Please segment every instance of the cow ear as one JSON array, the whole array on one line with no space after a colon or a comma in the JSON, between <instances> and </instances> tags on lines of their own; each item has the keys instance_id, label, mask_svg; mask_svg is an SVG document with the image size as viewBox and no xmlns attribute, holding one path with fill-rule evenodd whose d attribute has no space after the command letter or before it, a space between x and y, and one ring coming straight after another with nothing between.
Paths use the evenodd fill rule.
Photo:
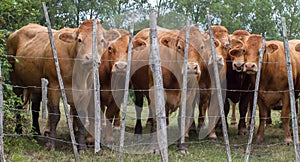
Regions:
<instances>
[{"instance_id":1,"label":"cow ear","mask_svg":"<svg viewBox=\"0 0 300 162\"><path fill-rule=\"evenodd\" d=\"M300 52L300 43L299 43L295 46L295 50L298 52Z\"/></svg>"},{"instance_id":2,"label":"cow ear","mask_svg":"<svg viewBox=\"0 0 300 162\"><path fill-rule=\"evenodd\" d=\"M277 49L278 51L278 45L273 43L272 43L266 46L266 52L267 54L270 53L274 53Z\"/></svg>"},{"instance_id":3,"label":"cow ear","mask_svg":"<svg viewBox=\"0 0 300 162\"><path fill-rule=\"evenodd\" d=\"M232 49L237 48L241 48L245 45L244 44L241 40L235 39L231 39L230 44L230 48Z\"/></svg>"},{"instance_id":4,"label":"cow ear","mask_svg":"<svg viewBox=\"0 0 300 162\"><path fill-rule=\"evenodd\" d=\"M133 40L132 44L133 42L133 49L138 48L144 49L146 46L147 45L145 40L138 38L134 40Z\"/></svg>"},{"instance_id":5,"label":"cow ear","mask_svg":"<svg viewBox=\"0 0 300 162\"><path fill-rule=\"evenodd\" d=\"M121 36L119 32L115 30L107 30L109 31L105 31L103 35L105 40L108 41L113 41L120 37Z\"/></svg>"},{"instance_id":6,"label":"cow ear","mask_svg":"<svg viewBox=\"0 0 300 162\"><path fill-rule=\"evenodd\" d=\"M75 41L76 36L75 35L74 33L63 33L59 35L59 39L63 41L69 43L73 43L71 42Z\"/></svg>"},{"instance_id":7,"label":"cow ear","mask_svg":"<svg viewBox=\"0 0 300 162\"><path fill-rule=\"evenodd\" d=\"M214 40L215 47L219 47L221 45L220 41L216 40Z\"/></svg>"}]
</instances>

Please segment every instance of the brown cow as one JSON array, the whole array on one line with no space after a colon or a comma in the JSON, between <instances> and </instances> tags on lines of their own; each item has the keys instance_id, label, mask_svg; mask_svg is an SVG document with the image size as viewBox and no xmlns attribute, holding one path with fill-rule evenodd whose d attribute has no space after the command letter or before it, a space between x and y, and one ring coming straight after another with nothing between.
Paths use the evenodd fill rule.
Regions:
<instances>
[{"instance_id":1,"label":"brown cow","mask_svg":"<svg viewBox=\"0 0 300 162\"><path fill-rule=\"evenodd\" d=\"M127 59L129 40L129 36L127 35L119 38L112 43L104 52L101 58L102 62L99 67L99 72L101 92L101 108L104 114L106 105L106 119L109 121L106 121L106 125L105 142L109 143L113 142L112 128L111 124L114 118L117 116L119 117L120 110L120 106L122 101L123 96L119 89L124 89L124 85L125 75L127 67ZM115 91L113 90L118 90L120 91ZM93 120L89 121L93 122ZM92 124L90 123L90 125L94 125ZM95 128L91 128L92 130Z\"/></svg>"},{"instance_id":2,"label":"brown cow","mask_svg":"<svg viewBox=\"0 0 300 162\"><path fill-rule=\"evenodd\" d=\"M18 49L15 53L8 53L12 55L24 57L26 58L20 58L18 63L14 63L14 70L11 75L17 77L18 79L17 85L26 86L41 86L41 78L44 77L49 80L48 102L50 126L50 131L49 136L55 139L56 133L56 127L60 117L59 105L60 95L59 86L56 73L50 42L49 42L47 33L39 33L41 34L36 34L36 36ZM92 37L93 20L86 20L81 24L79 28L73 29L66 28L54 33L54 37L62 75L67 94L68 102L74 109L75 107L71 91L72 87L73 67L75 62L74 59L81 61L81 68L87 70L91 69L92 57ZM77 122L79 129L78 143L80 143L79 150L83 150L86 149L84 137L84 128L78 117ZM55 149L55 140L50 140L45 145L51 150ZM100 23L98 21L98 35L102 36L102 28ZM30 93L34 93L35 89L29 87ZM98 47L100 52L102 49L101 42ZM103 37L98 37L100 43L102 38ZM7 42L13 41L11 38ZM22 37L22 35L17 35L18 37ZM15 44L13 42L7 44ZM12 48L8 45L8 49ZM40 57L45 58L41 60ZM33 75L27 75L29 74L35 74ZM84 78L86 76L80 76Z\"/></svg>"},{"instance_id":3,"label":"brown cow","mask_svg":"<svg viewBox=\"0 0 300 162\"><path fill-rule=\"evenodd\" d=\"M39 38L44 43L47 39L47 28L37 24L29 24L25 26L14 32L10 35L8 39L7 44L8 55L10 55L14 57L9 57L8 59L12 66L12 69L15 69L16 60L19 60L17 53L21 52L17 50L20 50L29 45L30 45L30 42L35 41ZM32 103L32 122L33 128L32 128L34 133L41 134L40 131L38 119L39 115L41 97L41 92L38 88L33 91L31 89L31 95L27 89L23 93L23 89L21 88L14 87L14 92L15 92L17 96L19 96L23 95L22 99L23 97L24 104L31 99ZM12 72L11 74L10 72L10 78L13 85L22 85L22 82L19 80L20 78L17 73ZM36 50L43 50L44 46L44 44L37 44L35 47ZM22 133L21 127L21 123L17 123L19 124L16 127L16 132L20 134L21 133ZM19 114L17 112L16 118L17 116L17 122L21 122ZM56 32L56 30L52 30L52 32ZM17 109L21 109L20 107Z\"/></svg>"},{"instance_id":4,"label":"brown cow","mask_svg":"<svg viewBox=\"0 0 300 162\"><path fill-rule=\"evenodd\" d=\"M211 29L212 27L212 32L215 39L217 39L222 43L225 48L228 48L229 46L229 37L227 28L223 26L212 26ZM209 34L209 32L207 29L206 34Z\"/></svg>"},{"instance_id":5,"label":"brown cow","mask_svg":"<svg viewBox=\"0 0 300 162\"><path fill-rule=\"evenodd\" d=\"M256 142L259 143L263 141L264 135L264 129L268 110L269 111L282 101L282 106L281 119L283 123L284 127L284 140L287 145L291 144L292 140L289 123L290 121L290 99L288 89L289 89L288 85L286 65L285 61L285 56L283 44L281 41L267 41L265 47L261 72L260 84L258 96L258 101L260 121L257 136ZM258 58L259 50L262 45L262 40L260 35L251 35L246 43L247 50L246 55L245 72L251 76L252 82L255 82L255 75L254 75L257 71ZM290 50L293 73L293 79L295 84L299 79L298 70L295 63L296 61L300 61L295 57L295 44L291 44L291 48ZM276 93L268 92L269 91L276 91ZM297 84L294 86L298 88ZM276 72L274 71L276 68Z\"/></svg>"},{"instance_id":6,"label":"brown cow","mask_svg":"<svg viewBox=\"0 0 300 162\"><path fill-rule=\"evenodd\" d=\"M163 79L163 85L165 89L166 103L165 107L166 115L177 110L180 105L181 99L181 90L179 90L181 85L182 75L181 70L182 72L182 65L184 50L184 39L175 35L172 32L166 33L160 33L158 37L160 46L159 45L159 50L161 54ZM146 91L153 88L153 82L152 73L149 67L149 50L148 38L142 39L136 39L136 41L142 41L133 44L145 46L144 48L137 47L133 54L133 74L131 80L134 88L141 91L135 91L136 97L138 96L142 102L142 96L139 94L141 93L146 96L150 105L150 109L152 113L154 118L152 128L152 132L155 132L156 128L156 115L152 90L150 92ZM199 62L202 62L197 50L193 46L189 46L189 52L188 69L189 78L191 77L196 78L200 76L201 68ZM182 152L186 154L186 148L182 145L178 146ZM136 129L135 132L137 134L141 134L141 129ZM187 110L187 116L192 116L188 113L192 111L190 111ZM186 123L188 128L189 123ZM176 61L169 61L171 60L178 60ZM191 85L189 82L188 87ZM136 60L142 60L140 61L134 61ZM187 102L188 104L193 102ZM138 125L141 127L141 124ZM189 122L188 120L185 122Z\"/></svg>"}]
</instances>

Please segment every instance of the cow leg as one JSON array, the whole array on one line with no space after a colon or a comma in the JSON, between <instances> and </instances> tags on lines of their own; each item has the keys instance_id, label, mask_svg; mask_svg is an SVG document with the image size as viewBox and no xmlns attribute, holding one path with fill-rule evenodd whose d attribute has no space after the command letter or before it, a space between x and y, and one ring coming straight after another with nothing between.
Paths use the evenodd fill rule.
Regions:
<instances>
[{"instance_id":1,"label":"cow leg","mask_svg":"<svg viewBox=\"0 0 300 162\"><path fill-rule=\"evenodd\" d=\"M137 138L141 137L142 133L142 127L141 116L143 104L143 94L139 93L141 92L135 91L135 102L136 118L136 122L135 129L134 133Z\"/></svg>"},{"instance_id":2,"label":"cow leg","mask_svg":"<svg viewBox=\"0 0 300 162\"><path fill-rule=\"evenodd\" d=\"M263 141L264 135L265 123L266 121L267 111L269 108L265 105L263 101L260 101L262 100L258 98L259 114L259 125L257 133L256 142L257 143L261 143Z\"/></svg>"},{"instance_id":3,"label":"cow leg","mask_svg":"<svg viewBox=\"0 0 300 162\"><path fill-rule=\"evenodd\" d=\"M193 132L197 133L196 124L194 118L194 112L196 105L196 98L193 102L191 109L192 113L191 111L191 122L192 122L187 132L189 133L189 134Z\"/></svg>"},{"instance_id":4,"label":"cow leg","mask_svg":"<svg viewBox=\"0 0 300 162\"><path fill-rule=\"evenodd\" d=\"M231 125L235 125L237 123L236 120L236 103L230 102L232 107L232 111L231 120Z\"/></svg>"},{"instance_id":5,"label":"cow leg","mask_svg":"<svg viewBox=\"0 0 300 162\"><path fill-rule=\"evenodd\" d=\"M106 114L107 121L106 119L105 139L105 142L109 145L113 143L114 141L112 126L112 122L115 115L115 114L120 113L120 111L117 105L118 104L113 103L111 104L107 107Z\"/></svg>"},{"instance_id":6,"label":"cow leg","mask_svg":"<svg viewBox=\"0 0 300 162\"><path fill-rule=\"evenodd\" d=\"M245 135L247 134L246 119L246 113L247 115L249 101L251 101L253 93L247 93L249 94L244 94L242 97L241 95L239 107L240 117L238 127L238 135L246 136Z\"/></svg>"},{"instance_id":7,"label":"cow leg","mask_svg":"<svg viewBox=\"0 0 300 162\"><path fill-rule=\"evenodd\" d=\"M181 120L182 108L179 109L179 114L177 120L178 118L178 123L180 135L180 137L177 142L178 142L178 147L179 151L183 154L187 154L188 152L187 147L186 149L185 143L181 143L181 138L185 138L186 136L186 132L184 136L181 136L181 128L182 130ZM190 120L186 118L185 120L186 124L185 126L185 130L187 130L186 128L190 127L189 126L187 123L188 120ZM186 117L188 116L187 114Z\"/></svg>"},{"instance_id":8,"label":"cow leg","mask_svg":"<svg viewBox=\"0 0 300 162\"><path fill-rule=\"evenodd\" d=\"M114 128L118 130L120 130L120 112L118 113L114 116Z\"/></svg>"},{"instance_id":9,"label":"cow leg","mask_svg":"<svg viewBox=\"0 0 300 162\"><path fill-rule=\"evenodd\" d=\"M86 110L77 109L73 106L71 106L71 111L73 108L73 112L76 114L73 114L75 117L74 116L75 122L72 123L76 123L78 130L77 137L77 141L79 145L78 148L79 151L83 151L87 150L86 142L85 137L85 127L84 127L86 116ZM75 108L75 112L74 110Z\"/></svg>"},{"instance_id":10,"label":"cow leg","mask_svg":"<svg viewBox=\"0 0 300 162\"><path fill-rule=\"evenodd\" d=\"M39 123L39 119L40 105L42 99L40 94L33 94L31 95L32 107L32 130L34 134L41 135Z\"/></svg>"},{"instance_id":11,"label":"cow leg","mask_svg":"<svg viewBox=\"0 0 300 162\"><path fill-rule=\"evenodd\" d=\"M49 114L50 130L49 135L50 139L47 140L46 145L47 149L51 150L49 151L54 151L55 149L55 144L56 132L57 125L60 119L60 114L59 103L60 95L59 91L55 90L50 90L48 94L48 100Z\"/></svg>"},{"instance_id":12,"label":"cow leg","mask_svg":"<svg viewBox=\"0 0 300 162\"><path fill-rule=\"evenodd\" d=\"M271 114L271 110L268 110L267 113L266 126L271 126L272 124Z\"/></svg>"},{"instance_id":13,"label":"cow leg","mask_svg":"<svg viewBox=\"0 0 300 162\"><path fill-rule=\"evenodd\" d=\"M281 119L283 123L284 127L284 141L286 145L292 145L293 140L292 139L290 129L290 101L289 94L287 93L284 94L283 105L281 115Z\"/></svg>"},{"instance_id":14,"label":"cow leg","mask_svg":"<svg viewBox=\"0 0 300 162\"><path fill-rule=\"evenodd\" d=\"M22 121L21 112L23 108L21 107L23 106L17 106L16 104L16 113L15 115L16 119L16 123L15 132L18 134L22 134L22 123L21 125ZM19 97L22 97L23 93L23 89L19 88L15 88L13 89L15 94Z\"/></svg>"}]
</instances>

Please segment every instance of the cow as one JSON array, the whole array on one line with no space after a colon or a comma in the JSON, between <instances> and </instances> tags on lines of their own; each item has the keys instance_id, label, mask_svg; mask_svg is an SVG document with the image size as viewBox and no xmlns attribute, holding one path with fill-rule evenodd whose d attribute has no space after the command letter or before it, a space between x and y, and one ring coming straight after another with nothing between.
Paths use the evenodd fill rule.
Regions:
<instances>
[{"instance_id":1,"label":"cow","mask_svg":"<svg viewBox=\"0 0 300 162\"><path fill-rule=\"evenodd\" d=\"M50 43L46 32L37 34L30 40L26 42L24 46L18 46L16 53L9 53L9 55L20 56L19 62L14 64L13 70L10 76L14 76L18 81L12 84L24 86L40 86L42 77L47 78L49 82L48 99L48 107L50 127L50 131L49 136L54 139L56 135L56 127L60 118L60 112L59 107L60 95L59 86ZM54 38L63 80L66 90L68 101L71 107L75 109L75 106L72 95L72 87L73 67L75 63L75 59L80 61L82 69L89 71L92 66L92 38L93 20L86 20L76 29L66 28L60 30L54 33ZM76 120L79 130L78 143L79 141L79 150L86 150L84 135L84 128L78 117ZM99 35L98 39L99 45L98 44L99 53L102 54L102 27L99 21L97 22L98 28L97 34ZM55 150L55 141L51 139L46 142L47 149ZM8 41L8 45L18 43L9 38ZM35 93L35 88L29 88L30 93ZM22 34L16 34L18 37L22 38ZM10 51L11 46L8 46L8 51ZM84 78L88 76L80 76ZM29 74L35 74L33 75L27 75ZM42 58L44 59L37 59Z\"/></svg>"},{"instance_id":2,"label":"cow","mask_svg":"<svg viewBox=\"0 0 300 162\"><path fill-rule=\"evenodd\" d=\"M101 58L102 62L99 66L100 90L100 94L101 106L102 113L105 113L106 120L105 139L105 143L109 145L114 142L112 131L112 125L113 121L118 122L120 121L119 117L120 112L120 108L123 97L123 93L122 89L124 89L125 84L124 79L125 81L125 75L127 67L127 60L129 41L129 35L125 35L118 38L107 47L104 52ZM91 143L95 141L92 135L94 135L94 119L90 118L89 123L89 133L87 139L87 143ZM94 111L94 108L89 111Z\"/></svg>"},{"instance_id":3,"label":"cow","mask_svg":"<svg viewBox=\"0 0 300 162\"><path fill-rule=\"evenodd\" d=\"M284 129L284 142L288 145L292 144L292 140L289 123L290 121L290 101L287 71L285 60L285 56L283 42L275 40L266 41L264 54L262 60L261 73L260 84L258 94L258 98L259 114L260 120L256 138L256 142L259 143L263 141L264 135L264 130L267 114L270 110L274 108L278 103L282 102L282 106L281 119L283 123ZM262 35L251 35L248 39L246 43L245 66L244 70L251 78L251 83L255 82L255 75L258 69L258 60L259 50L262 45ZM297 85L299 78L299 73L296 62L299 61L298 56L294 53L296 53L296 43L290 42L290 52L291 64L293 72L292 74L295 88L299 88L299 84ZM271 91L276 91L276 93L270 92ZM274 71L276 68L276 72Z\"/></svg>"},{"instance_id":4,"label":"cow","mask_svg":"<svg viewBox=\"0 0 300 162\"><path fill-rule=\"evenodd\" d=\"M201 76L198 81L198 85L200 89L200 92L198 92L197 97L193 104L193 108L197 102L199 107L198 128L200 130L200 134L202 134L201 128L204 122L204 117L209 106L209 114L214 114L214 117L219 111L216 106L217 101L210 103L211 95L217 95L211 89L215 84L214 74L213 69L213 65L212 52L210 42L210 38L208 33L202 35L197 27L191 27L191 33L190 40L192 45L195 46L204 62L201 68ZM226 60L227 54L226 50L228 45L225 43L227 42L224 38L228 37L228 34L224 33L226 30L223 31L222 27L222 37L220 33L219 36L220 40L216 39L214 42L216 51L216 59L218 67L220 74L221 84L223 85L226 78ZM212 126L216 118L209 118L211 124ZM214 27L216 34L219 28ZM195 127L193 123L192 128ZM223 43L220 41L222 39Z\"/></svg>"},{"instance_id":5,"label":"cow","mask_svg":"<svg viewBox=\"0 0 300 162\"><path fill-rule=\"evenodd\" d=\"M221 42L224 47L225 48L229 48L229 36L227 28L223 26L219 26L213 25L215 26L211 26L212 30L212 33L215 39L217 39ZM207 29L206 34L209 35L209 30L208 31Z\"/></svg>"},{"instance_id":6,"label":"cow","mask_svg":"<svg viewBox=\"0 0 300 162\"><path fill-rule=\"evenodd\" d=\"M158 35L159 47L160 55L162 63L162 68L163 86L165 90L165 98L166 100L165 109L167 117L171 113L177 110L181 104L181 92L182 72L182 61L184 53L185 39L176 35L176 32L168 31ZM131 81L133 86L137 91L135 91L136 97L138 96L140 101L143 97L139 94L141 93L146 96L150 105L150 112L152 112L153 118L153 123L151 127L151 132L156 132L156 117L154 97L153 90L151 90L154 85L152 76L152 72L149 66L149 55L150 50L148 38L143 38L141 39L136 39L134 44L137 45L133 53L132 65L133 65ZM196 48L191 45L189 48L189 57L187 70L189 78L199 78L201 74L201 62L203 62ZM188 152L184 145L179 144L179 148L182 153ZM135 134L141 134L141 129L135 129ZM189 106L187 105L187 116L191 116L191 111L188 110ZM186 119L186 124L187 128L190 125L190 121ZM188 83L188 88L195 88L190 86L192 85ZM152 151L156 152L157 151L154 147ZM185 32L185 28L181 30ZM139 46L143 46L143 48L139 48ZM189 97L193 100L193 96ZM171 60L178 60L176 61L169 61ZM150 89L150 92L146 91ZM191 102L187 101L187 104ZM138 125L141 127L141 124ZM140 60L142 61L135 61ZM168 125L168 119L167 122Z\"/></svg>"},{"instance_id":7,"label":"cow","mask_svg":"<svg viewBox=\"0 0 300 162\"><path fill-rule=\"evenodd\" d=\"M236 30L229 36L229 40L235 40L233 39L242 40L240 41L245 42L250 35L250 33L246 30ZM231 101L231 99L229 102L232 107L231 123L233 125L237 124L236 123L235 108L236 110L236 103Z\"/></svg>"},{"instance_id":8,"label":"cow","mask_svg":"<svg viewBox=\"0 0 300 162\"><path fill-rule=\"evenodd\" d=\"M47 37L47 28L42 26L38 24L29 24L25 26L16 31L11 34L10 35L7 42L7 52L9 56L8 59L9 63L12 65L12 69L15 69L15 64L17 64L17 60L19 59L17 53L20 53L23 48L27 46L28 46L28 42L34 41L32 39L36 40L36 37L40 37L41 41L46 41ZM36 134L35 133L39 135L41 134L38 120L40 107L41 95L41 91L38 89L34 89L34 91L31 90L31 95L28 90L24 89L24 93L22 88L20 88L14 87L14 91L17 96L23 96L22 98L25 106L30 99L32 102L32 130L34 134ZM10 79L12 84L15 85L21 85L19 78L20 80L20 78L16 73L12 72L11 74L10 72ZM16 116L17 118L17 122L16 131L18 134L22 134L21 123L18 122L21 122L19 114L17 112ZM44 46L43 44L39 44L35 46L36 50L41 50L45 47ZM56 30L52 30L52 32L57 32ZM19 106L18 109L22 109ZM40 74L37 75L41 76Z\"/></svg>"}]
</instances>

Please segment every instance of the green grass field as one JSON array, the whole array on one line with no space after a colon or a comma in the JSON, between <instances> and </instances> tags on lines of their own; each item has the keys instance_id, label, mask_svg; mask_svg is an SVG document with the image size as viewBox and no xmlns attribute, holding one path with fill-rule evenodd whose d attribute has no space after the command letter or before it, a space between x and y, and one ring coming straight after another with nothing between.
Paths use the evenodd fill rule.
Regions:
<instances>
[{"instance_id":1,"label":"green grass field","mask_svg":"<svg viewBox=\"0 0 300 162\"><path fill-rule=\"evenodd\" d=\"M68 128L66 123L65 116L62 116L59 123L57 136L58 136L59 141L56 142L56 151L52 152L47 151L44 146L42 140L37 141L32 138L27 136L19 137L10 137L6 136L4 137L5 145L5 152L7 161L74 161L74 156L70 140ZM250 157L250 161L295 161L294 148L293 146L285 146L283 142L283 130L282 125L279 119L280 115L279 111L272 111L273 125L266 128L264 142L259 145L254 144ZM187 142L187 146L189 151L189 155L183 155L178 152L176 144L170 145L168 153L169 161L226 161L226 154L224 142L221 136L216 143L206 139L199 140L196 134L192 134L190 138ZM247 143L248 141L248 136L237 136L237 125L230 125L229 131L229 135L231 154L233 161L243 161ZM94 148L90 148L85 152L80 154L80 161L118 161L118 151L109 148L104 146L98 154L94 154ZM124 161L160 161L160 155L146 154L125 154L123 156ZM135 121L131 119L127 121L127 131L131 130L134 125ZM42 132L46 120L41 120L42 126L41 125ZM143 121L143 126L145 125L145 121Z\"/></svg>"}]
</instances>

